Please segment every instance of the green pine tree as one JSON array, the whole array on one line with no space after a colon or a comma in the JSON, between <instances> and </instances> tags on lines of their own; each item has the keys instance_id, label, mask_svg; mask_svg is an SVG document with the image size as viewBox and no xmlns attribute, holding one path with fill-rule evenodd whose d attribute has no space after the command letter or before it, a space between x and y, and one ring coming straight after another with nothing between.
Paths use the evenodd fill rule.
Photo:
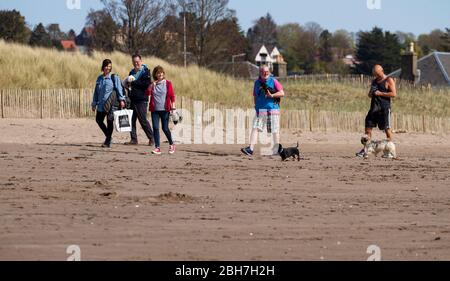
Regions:
<instances>
[{"instance_id":1,"label":"green pine tree","mask_svg":"<svg viewBox=\"0 0 450 281\"><path fill-rule=\"evenodd\" d=\"M31 35L31 36L29 44L32 46L48 47L48 48L52 46L52 41L50 36L47 32L45 28L42 23L39 23L33 31Z\"/></svg>"},{"instance_id":2,"label":"green pine tree","mask_svg":"<svg viewBox=\"0 0 450 281\"><path fill-rule=\"evenodd\" d=\"M28 40L30 34L30 30L26 26L25 18L18 11L14 10L10 11L5 10L0 12L0 38L6 41L12 41L22 43L26 43Z\"/></svg>"},{"instance_id":3,"label":"green pine tree","mask_svg":"<svg viewBox=\"0 0 450 281\"><path fill-rule=\"evenodd\" d=\"M357 73L362 74L371 75L373 66L376 64L381 64L385 70L386 73L389 73L400 67L401 59L401 50L402 48L397 36L389 32L383 33L382 29L375 27L371 32L361 32L359 35L359 40L357 47L356 57L361 63L357 65L356 70Z\"/></svg>"}]
</instances>

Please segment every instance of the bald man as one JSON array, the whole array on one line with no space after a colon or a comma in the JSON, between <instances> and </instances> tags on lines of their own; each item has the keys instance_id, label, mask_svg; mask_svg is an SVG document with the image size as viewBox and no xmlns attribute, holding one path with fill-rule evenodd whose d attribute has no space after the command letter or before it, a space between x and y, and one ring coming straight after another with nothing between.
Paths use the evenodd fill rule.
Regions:
<instances>
[{"instance_id":1,"label":"bald man","mask_svg":"<svg viewBox=\"0 0 450 281\"><path fill-rule=\"evenodd\" d=\"M368 95L371 100L371 104L370 109L365 120L365 133L371 140L372 134L372 130L377 127L381 130L385 131L387 140L392 141L393 139L393 134L391 128L391 99L396 97L397 94L395 80L385 74L382 66L378 64L373 67L373 74L375 79L373 81ZM364 149L356 154L359 157L364 157Z\"/></svg>"},{"instance_id":2,"label":"bald man","mask_svg":"<svg viewBox=\"0 0 450 281\"><path fill-rule=\"evenodd\" d=\"M273 140L273 145L271 155L276 155L278 152L278 148L280 141L280 98L284 97L285 95L282 85L272 76L269 67L265 65L260 67L260 74L258 80L255 81L253 92L256 114L253 123L249 146L241 149L241 152L249 156L252 156L258 140L258 133L263 132L265 128L267 128L267 132L272 134Z\"/></svg>"}]
</instances>

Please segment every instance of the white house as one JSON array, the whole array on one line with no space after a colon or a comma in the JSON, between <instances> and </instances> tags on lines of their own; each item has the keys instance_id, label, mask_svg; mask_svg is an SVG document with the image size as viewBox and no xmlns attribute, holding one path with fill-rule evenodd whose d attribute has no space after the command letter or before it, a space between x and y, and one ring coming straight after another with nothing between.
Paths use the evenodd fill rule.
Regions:
<instances>
[{"instance_id":1,"label":"white house","mask_svg":"<svg viewBox=\"0 0 450 281\"><path fill-rule=\"evenodd\" d=\"M284 77L287 75L286 66L287 65L282 55L277 47L275 46L268 48L263 44L257 53L255 58L255 62L257 66L266 65L271 69L275 76Z\"/></svg>"},{"instance_id":2,"label":"white house","mask_svg":"<svg viewBox=\"0 0 450 281\"><path fill-rule=\"evenodd\" d=\"M262 45L255 58L255 61L258 66L265 64L272 68L273 64L273 63L280 62L284 62L284 60L279 50L276 46L270 49L273 49L269 52L265 45Z\"/></svg>"}]
</instances>

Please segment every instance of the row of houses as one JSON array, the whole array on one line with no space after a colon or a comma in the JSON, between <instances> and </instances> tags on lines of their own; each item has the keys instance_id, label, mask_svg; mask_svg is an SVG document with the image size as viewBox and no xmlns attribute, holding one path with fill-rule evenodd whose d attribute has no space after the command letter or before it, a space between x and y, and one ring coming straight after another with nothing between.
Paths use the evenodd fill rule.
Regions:
<instances>
[{"instance_id":1,"label":"row of houses","mask_svg":"<svg viewBox=\"0 0 450 281\"><path fill-rule=\"evenodd\" d=\"M64 51L76 52L80 52L86 54L89 52L89 47L88 47L92 39L94 31L93 27L84 27L78 36L76 36L74 40L61 40L60 42L62 47Z\"/></svg>"}]
</instances>

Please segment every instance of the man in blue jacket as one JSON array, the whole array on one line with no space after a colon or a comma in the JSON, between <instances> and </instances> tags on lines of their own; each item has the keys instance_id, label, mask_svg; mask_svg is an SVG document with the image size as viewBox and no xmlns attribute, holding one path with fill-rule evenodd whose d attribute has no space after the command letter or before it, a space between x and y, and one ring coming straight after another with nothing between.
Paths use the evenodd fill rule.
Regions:
<instances>
[{"instance_id":1,"label":"man in blue jacket","mask_svg":"<svg viewBox=\"0 0 450 281\"><path fill-rule=\"evenodd\" d=\"M129 93L129 97L131 101L131 109L133 110L131 138L131 141L126 143L128 145L137 145L138 141L136 123L137 119L149 140L149 145L152 146L154 145L152 128L147 118L149 98L146 93L147 90L151 83L151 75L147 66L143 64L141 56L138 54L132 55L132 61L134 69L130 71L130 75L127 79L128 85L131 89Z\"/></svg>"},{"instance_id":2,"label":"man in blue jacket","mask_svg":"<svg viewBox=\"0 0 450 281\"><path fill-rule=\"evenodd\" d=\"M253 123L253 127L251 133L249 146L241 149L241 152L249 156L253 156L255 147L258 141L258 133L263 132L265 128L267 128L267 132L272 134L274 146L272 148L272 152L274 155L278 153L278 146L280 142L280 99L284 97L285 93L281 84L271 74L269 67L265 65L260 67L260 77L255 81L254 86L253 94L256 113Z\"/></svg>"}]
</instances>

